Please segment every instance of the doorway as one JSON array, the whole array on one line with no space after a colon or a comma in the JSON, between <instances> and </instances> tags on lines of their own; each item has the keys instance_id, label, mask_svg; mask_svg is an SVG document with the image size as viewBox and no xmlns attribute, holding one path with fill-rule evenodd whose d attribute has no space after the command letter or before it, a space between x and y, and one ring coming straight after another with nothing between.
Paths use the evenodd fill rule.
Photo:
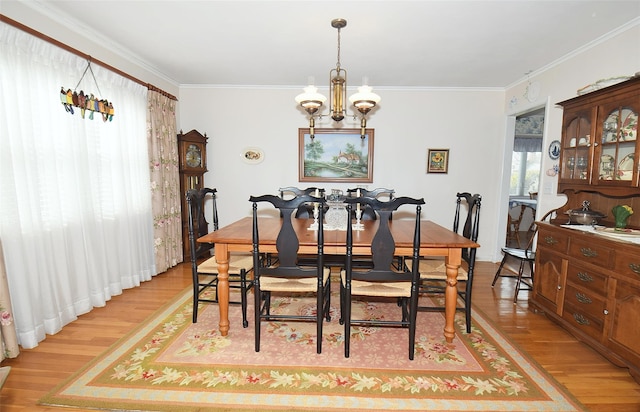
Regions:
<instances>
[{"instance_id":1,"label":"doorway","mask_svg":"<svg viewBox=\"0 0 640 412\"><path fill-rule=\"evenodd\" d=\"M513 139L513 149L511 155L511 163L509 185L509 202L507 235L505 241L506 246L523 247L527 244L531 226L535 218L535 206L526 205L521 200L536 200L540 185L543 150L543 137L545 113L545 108L543 107L517 115L515 121L515 129Z\"/></svg>"}]
</instances>

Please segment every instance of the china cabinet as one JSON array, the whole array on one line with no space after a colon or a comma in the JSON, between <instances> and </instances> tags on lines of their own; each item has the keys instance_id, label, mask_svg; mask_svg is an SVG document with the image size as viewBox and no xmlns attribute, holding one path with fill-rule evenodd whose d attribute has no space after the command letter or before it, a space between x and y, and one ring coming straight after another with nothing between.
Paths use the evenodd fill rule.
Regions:
<instances>
[{"instance_id":1,"label":"china cabinet","mask_svg":"<svg viewBox=\"0 0 640 412\"><path fill-rule=\"evenodd\" d=\"M559 172L559 191L563 192L568 189L575 191L595 191L614 196L626 196L638 191L639 183L638 161L640 156L640 146L638 136L638 115L640 111L640 77L635 77L621 83L559 103L564 109Z\"/></svg>"},{"instance_id":2,"label":"china cabinet","mask_svg":"<svg viewBox=\"0 0 640 412\"><path fill-rule=\"evenodd\" d=\"M185 133L180 132L177 136L179 160L179 165L181 204L183 251L183 258L188 261L190 254L190 250L188 234L188 212L185 195L188 189L201 189L204 184L204 175L207 171L207 167L206 146L208 137L195 130Z\"/></svg>"},{"instance_id":3,"label":"china cabinet","mask_svg":"<svg viewBox=\"0 0 640 412\"><path fill-rule=\"evenodd\" d=\"M550 223L538 223L534 288L531 297L532 308L543 312L575 336L598 351L615 364L629 368L631 375L640 383L640 328L637 320L640 316L640 207L639 167L640 141L637 136L640 107L640 76L560 103L564 110L560 148L558 192L567 195L567 202L561 209L556 219ZM569 218L561 212L579 208L584 201L589 201L592 210L600 212L605 216L599 223L607 228L596 230L587 226L567 226ZM629 219L629 231L616 233L611 209L617 205L629 205L635 212Z\"/></svg>"}]
</instances>

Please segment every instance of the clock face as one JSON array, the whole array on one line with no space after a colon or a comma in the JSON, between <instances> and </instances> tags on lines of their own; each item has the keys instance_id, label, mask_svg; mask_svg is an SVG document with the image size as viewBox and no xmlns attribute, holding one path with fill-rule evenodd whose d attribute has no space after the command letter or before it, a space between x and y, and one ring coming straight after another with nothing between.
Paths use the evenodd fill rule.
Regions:
<instances>
[{"instance_id":1,"label":"clock face","mask_svg":"<svg viewBox=\"0 0 640 412\"><path fill-rule=\"evenodd\" d=\"M187 166L192 167L200 167L202 164L202 155L199 146L194 144L190 144L187 148L186 153L186 162Z\"/></svg>"}]
</instances>

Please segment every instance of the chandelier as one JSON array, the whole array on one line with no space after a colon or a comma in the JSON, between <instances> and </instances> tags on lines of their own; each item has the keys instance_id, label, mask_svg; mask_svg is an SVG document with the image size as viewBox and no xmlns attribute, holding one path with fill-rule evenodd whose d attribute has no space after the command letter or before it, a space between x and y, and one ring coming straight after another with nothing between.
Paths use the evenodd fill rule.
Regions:
<instances>
[{"instance_id":1,"label":"chandelier","mask_svg":"<svg viewBox=\"0 0 640 412\"><path fill-rule=\"evenodd\" d=\"M345 104L347 100L347 71L341 67L340 60L340 31L348 24L345 19L338 18L331 21L331 26L337 29L338 33L337 38L337 61L336 68L330 70L330 103L328 115L336 122L341 122L347 113ZM319 112L326 100L325 96L319 93L317 88L312 84L304 88L304 92L295 97L295 101L299 103L309 116L310 139L314 139L315 118L327 115ZM364 85L358 88L358 92L350 96L349 100L360 115L361 134L361 138L365 138L366 120L366 116L380 101L380 96L372 92L372 88L365 83ZM354 112L353 118L357 120L357 113Z\"/></svg>"}]
</instances>

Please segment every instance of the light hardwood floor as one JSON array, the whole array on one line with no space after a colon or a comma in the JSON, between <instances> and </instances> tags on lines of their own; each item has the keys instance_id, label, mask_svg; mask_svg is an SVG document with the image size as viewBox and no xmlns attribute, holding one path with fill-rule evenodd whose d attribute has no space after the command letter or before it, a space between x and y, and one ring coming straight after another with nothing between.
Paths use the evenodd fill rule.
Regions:
<instances>
[{"instance_id":1,"label":"light hardwood floor","mask_svg":"<svg viewBox=\"0 0 640 412\"><path fill-rule=\"evenodd\" d=\"M11 366L12 370L0 394L0 411L6 412L25 411L54 411L77 410L38 406L37 401L57 384L70 376L93 358L107 349L122 336L134 329L158 308L191 283L189 266L183 264L136 288L127 290L122 295L114 297L104 308L97 308L67 326L58 334L50 336L35 349L23 350L18 358L1 362L3 366ZM528 291L521 292L517 305L512 304L513 288L513 279L499 280L494 289L490 285L498 265L479 261L476 271L473 296L474 304L507 333L509 337L528 353L592 412L640 412L640 385L633 380L625 369L616 367L596 352L574 338L543 315L528 310Z\"/></svg>"}]
</instances>

